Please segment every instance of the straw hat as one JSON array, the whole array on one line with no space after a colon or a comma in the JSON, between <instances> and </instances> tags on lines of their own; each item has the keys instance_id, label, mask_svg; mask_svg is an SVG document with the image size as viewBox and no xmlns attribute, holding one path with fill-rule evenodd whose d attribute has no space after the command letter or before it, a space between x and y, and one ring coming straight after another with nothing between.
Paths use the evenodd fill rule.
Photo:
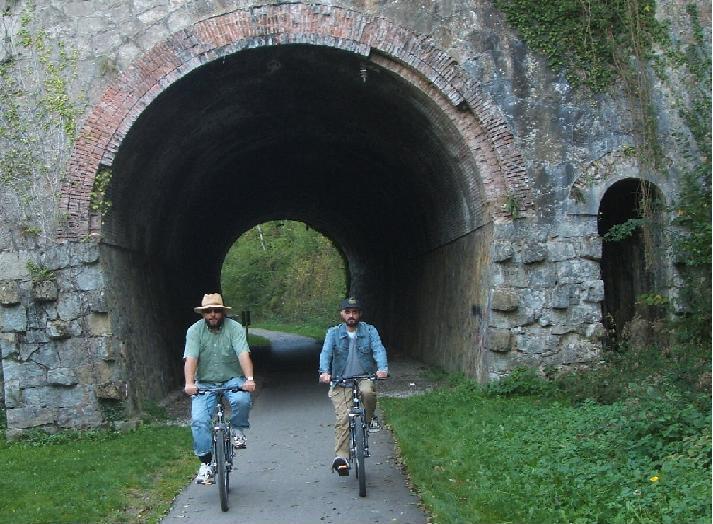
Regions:
<instances>
[{"instance_id":1,"label":"straw hat","mask_svg":"<svg viewBox=\"0 0 713 524\"><path fill-rule=\"evenodd\" d=\"M229 312L232 308L224 305L223 300L221 295L217 293L211 294L205 294L199 307L195 307L194 311L199 314L202 314L204 310L209 309L217 308L221 308Z\"/></svg>"}]
</instances>

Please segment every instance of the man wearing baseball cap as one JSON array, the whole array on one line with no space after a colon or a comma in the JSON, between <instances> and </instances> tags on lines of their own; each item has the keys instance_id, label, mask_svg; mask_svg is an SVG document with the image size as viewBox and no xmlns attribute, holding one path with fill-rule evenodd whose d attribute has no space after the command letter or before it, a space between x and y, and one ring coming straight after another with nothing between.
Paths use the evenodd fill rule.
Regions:
<instances>
[{"instance_id":1,"label":"man wearing baseball cap","mask_svg":"<svg viewBox=\"0 0 713 524\"><path fill-rule=\"evenodd\" d=\"M334 384L343 378L376 373L377 378L385 378L389 375L386 351L375 327L360 320L362 309L358 300L352 297L341 301L340 313L343 323L328 329L320 356L320 382L331 383L329 396L334 406L336 418L335 429L335 457L331 469L342 476L349 474L348 458L348 413L351 406L351 389ZM376 404L376 394L372 380L360 380L359 386L365 410L366 419L371 421L370 430L378 430L378 423L374 415Z\"/></svg>"},{"instance_id":2,"label":"man wearing baseball cap","mask_svg":"<svg viewBox=\"0 0 713 524\"><path fill-rule=\"evenodd\" d=\"M220 293L204 294L201 305L193 309L203 317L188 328L184 352L185 394L193 395L191 424L194 452L201 462L195 483L204 484L211 483L214 473L211 467L212 452L211 419L217 403L217 394L211 393L196 395L198 389L209 389L213 387L241 387L247 391L229 392L225 394L231 406L231 440L235 448L246 448L245 429L249 428L248 419L252 401L250 392L255 390L252 362L244 328L236 321L225 316L232 309L224 304Z\"/></svg>"}]
</instances>

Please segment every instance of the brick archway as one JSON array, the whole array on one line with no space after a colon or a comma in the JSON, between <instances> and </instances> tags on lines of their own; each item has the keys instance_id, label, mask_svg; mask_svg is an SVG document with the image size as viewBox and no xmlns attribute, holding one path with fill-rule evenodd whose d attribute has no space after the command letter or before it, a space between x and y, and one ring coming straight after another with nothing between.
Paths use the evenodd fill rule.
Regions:
<instances>
[{"instance_id":1,"label":"brick archway","mask_svg":"<svg viewBox=\"0 0 713 524\"><path fill-rule=\"evenodd\" d=\"M157 96L169 86L195 69L214 60L248 49L291 44L303 44L335 48L365 57L392 71L433 98L439 97L443 108L457 127L480 169L484 196L490 204L489 213L492 219L508 219L500 204L514 197L520 208L520 214L527 214L533 207L530 185L522 157L504 120L490 100L448 55L434 46L429 38L399 27L384 19L333 6L289 4L264 6L235 11L202 21L174 34L167 40L155 46L121 75L104 93L101 99L92 109L80 133L69 162L67 180L61 190L60 208L67 215L67 222L57 236L64 239L76 239L88 234L99 234L99 222L92 217L89 206L95 176L102 166L110 167L122 141L135 121Z\"/></svg>"}]
</instances>

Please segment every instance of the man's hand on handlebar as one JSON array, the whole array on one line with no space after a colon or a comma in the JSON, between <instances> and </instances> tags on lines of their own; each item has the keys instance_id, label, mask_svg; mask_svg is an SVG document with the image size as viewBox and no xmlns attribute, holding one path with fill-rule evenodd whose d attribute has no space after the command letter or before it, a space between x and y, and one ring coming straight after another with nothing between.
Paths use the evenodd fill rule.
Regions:
<instances>
[{"instance_id":1,"label":"man's hand on handlebar","mask_svg":"<svg viewBox=\"0 0 713 524\"><path fill-rule=\"evenodd\" d=\"M388 371L384 370L378 370L376 373L376 377L379 379L385 379L389 376Z\"/></svg>"},{"instance_id":2,"label":"man's hand on handlebar","mask_svg":"<svg viewBox=\"0 0 713 524\"><path fill-rule=\"evenodd\" d=\"M322 383L330 383L331 377L331 375L330 374L326 372L322 372L319 376L319 381Z\"/></svg>"},{"instance_id":3,"label":"man's hand on handlebar","mask_svg":"<svg viewBox=\"0 0 713 524\"><path fill-rule=\"evenodd\" d=\"M184 392L188 395L193 396L191 395L196 395L198 391L198 386L194 383L189 384L187 383L184 388Z\"/></svg>"}]
</instances>

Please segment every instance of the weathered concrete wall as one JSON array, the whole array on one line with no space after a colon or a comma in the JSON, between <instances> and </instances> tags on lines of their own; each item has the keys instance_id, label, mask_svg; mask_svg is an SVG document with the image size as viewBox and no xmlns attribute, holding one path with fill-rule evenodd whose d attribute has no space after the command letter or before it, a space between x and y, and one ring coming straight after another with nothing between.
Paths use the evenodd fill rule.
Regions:
<instances>
[{"instance_id":1,"label":"weathered concrete wall","mask_svg":"<svg viewBox=\"0 0 713 524\"><path fill-rule=\"evenodd\" d=\"M214 268L225 246L207 243L197 227L190 242L181 239L181 231L200 218L189 196L201 190L201 178L188 178L177 161L166 169L172 176L155 177L140 147L180 154L180 146L162 146L160 137L176 124L187 135L194 130L169 111L151 120L156 98L223 52L219 46L197 59L191 46L174 47L176 34L197 34L213 20L241 19L241 34L255 30L255 37L241 42L244 50L275 45L260 34L271 6L279 15L272 24L305 27L304 44L350 52L356 65L370 53L368 73L396 78L379 96L401 95L407 101L383 106L401 111L407 124L385 128L384 111L374 113L378 121L347 138L362 149L397 161L358 165L364 171L380 168L368 181L417 204L404 208L398 199L377 201L356 244L334 214L322 204L330 197L299 201L299 186L286 186L270 200L258 200L250 216L221 215L221 223L237 234L257 221L281 216L313 222L353 256L356 288L372 302L392 346L452 370L461 369L483 380L500 377L518 365L569 366L592 361L601 347L603 285L599 272L601 240L597 233L597 215L602 195L617 181L635 177L652 181L671 202L677 193L676 177L687 165L668 131L685 130L676 107L675 83L654 78L655 104L664 153L672 169L666 177L646 171L629 152L635 142L628 100L615 93L594 97L573 88L524 45L488 0L416 2L359 0L324 2L311 11L281 2L234 0L70 1L52 0L39 3L32 15L33 25L77 52L77 71L67 88L80 107L80 140L91 146L75 149L70 170L94 154L103 167L117 158L116 198L125 203L104 226L96 213L87 219L82 234L58 246L55 237L75 208L60 208L57 200L72 145L37 131L39 142L51 144L59 153L45 156L51 171L37 174L26 193L4 184L0 188L0 342L2 349L1 384L11 430L95 425L102 418L101 403L125 402L131 408L146 398L158 398L180 379L180 345L199 292L186 296L178 291L196 277L203 292L218 283L218 274L198 274L202 268ZM12 57L16 68L37 67L31 52L18 42L21 14L27 2L8 3L0 62ZM376 52L362 41L339 41L332 36L338 23L347 24L351 35L369 24L393 30L375 37ZM685 38L685 6L676 0L657 2L660 17L673 20L673 33ZM86 209L95 171L64 190L80 196L75 204ZM55 272L50 284L33 285L27 260ZM397 150L380 149L367 140L371 132L380 142L405 136L414 143ZM169 66L160 57L173 57L185 71L163 78L155 72ZM505 211L503 197L510 193L521 199L517 218ZM135 79L131 108L122 108L126 79ZM416 156L419 160L393 180L384 176ZM194 156L207 165L217 156L208 147ZM710 4L698 1L704 25L710 27ZM313 65L329 58L336 68L342 58L337 54L315 55ZM104 148L93 147L94 131L109 134ZM228 28L209 34L213 41L230 40ZM666 267L667 284L675 297L675 273ZM451 60L426 62L424 49ZM402 318L404 303L415 310L414 318ZM422 136L405 132L417 126L425 128ZM181 85L189 91L196 74ZM288 21L290 12L300 13L300 20ZM335 116L330 131L343 127ZM34 99L28 95L25 107L29 113ZM183 214L186 223L169 221ZM205 248L203 260L192 254ZM377 190L367 197L382 198Z\"/></svg>"}]
</instances>

